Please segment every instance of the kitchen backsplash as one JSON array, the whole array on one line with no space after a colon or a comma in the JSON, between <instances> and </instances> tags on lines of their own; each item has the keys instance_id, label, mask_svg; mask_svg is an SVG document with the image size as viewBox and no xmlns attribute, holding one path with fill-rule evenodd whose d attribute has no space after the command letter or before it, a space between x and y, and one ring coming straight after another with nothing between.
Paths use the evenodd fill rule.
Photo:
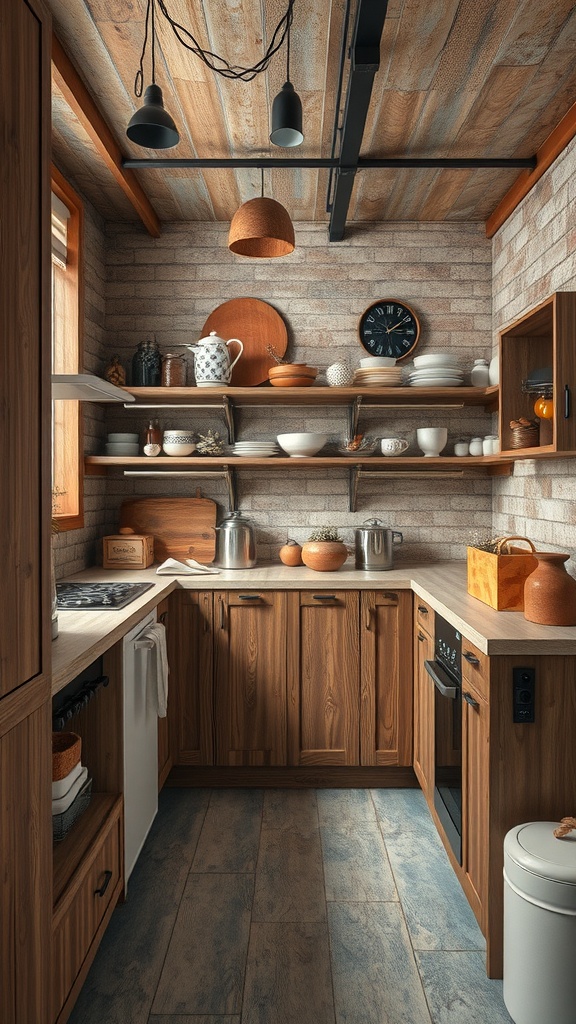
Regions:
<instances>
[{"instance_id":1,"label":"kitchen backsplash","mask_svg":"<svg viewBox=\"0 0 576 1024\"><path fill-rule=\"evenodd\" d=\"M289 342L287 357L324 368L340 358L355 364L364 353L357 339L358 318L371 301L388 296L403 299L417 311L423 327L418 351L454 350L462 367L469 370L475 357L490 356L502 308L515 317L515 280L507 274L507 258L498 259L499 232L494 243L496 263L493 277L491 242L486 239L483 224L386 223L350 225L343 243L327 243L325 225L296 224L296 252L286 260L250 260L230 255L226 245L228 225L220 223L165 224L159 240L130 223L102 223L87 204L88 269L86 274L87 368L102 372L111 354L118 353L128 372L137 343L153 333L163 351L198 340L208 314L226 299L249 295L270 302L287 321ZM462 557L473 530L489 533L512 530L513 523L542 532L536 506L524 505L534 515L522 521L516 500L527 488L549 493L548 519L566 523L570 502L562 493L570 463L540 463L539 474L521 464L511 478L487 478L378 478L360 481L357 513L348 512L348 481L346 471L318 472L243 471L237 475L240 506L256 522L260 557L273 557L286 537L304 540L312 526L335 523L351 545L354 527L373 515L404 534L404 545L396 550L396 563ZM85 529L58 538L57 571L60 577L100 559L99 537L117 528L119 504L125 497L166 493L166 483L151 480L134 484L117 475L86 478ZM361 428L372 434L406 436L415 455L415 428L424 425L448 425L449 451L456 437L492 432L495 422L480 410L457 411L375 410L362 412ZM344 409L258 409L239 412L239 436L268 438L289 429L321 429L341 438L345 431ZM86 405L86 452L102 452L105 430L143 430L146 420L136 412ZM157 411L162 426L225 431L223 420L210 411ZM228 510L224 481L208 480L202 492L218 501L221 515ZM194 494L199 481L172 481L171 495ZM521 231L537 230L538 218L522 220ZM505 243L513 256L515 233ZM564 288L576 287L567 275ZM492 317L492 286L495 292L495 311Z\"/></svg>"}]
</instances>

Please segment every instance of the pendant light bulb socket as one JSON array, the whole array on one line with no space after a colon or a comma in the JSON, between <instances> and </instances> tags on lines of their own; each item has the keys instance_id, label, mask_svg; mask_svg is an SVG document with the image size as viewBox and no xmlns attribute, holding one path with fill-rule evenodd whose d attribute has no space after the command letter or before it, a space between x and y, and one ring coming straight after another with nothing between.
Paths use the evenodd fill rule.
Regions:
<instances>
[{"instance_id":1,"label":"pendant light bulb socket","mask_svg":"<svg viewBox=\"0 0 576 1024\"><path fill-rule=\"evenodd\" d=\"M304 139L302 131L302 103L291 82L286 81L274 99L272 107L270 141L275 145L286 148L295 147L301 144Z\"/></svg>"},{"instance_id":2,"label":"pendant light bulb socket","mask_svg":"<svg viewBox=\"0 0 576 1024\"><path fill-rule=\"evenodd\" d=\"M157 150L173 148L179 141L179 134L174 121L170 114L164 108L161 88L153 82L145 89L143 106L136 111L130 120L126 132L129 139L136 144L145 148Z\"/></svg>"}]
</instances>

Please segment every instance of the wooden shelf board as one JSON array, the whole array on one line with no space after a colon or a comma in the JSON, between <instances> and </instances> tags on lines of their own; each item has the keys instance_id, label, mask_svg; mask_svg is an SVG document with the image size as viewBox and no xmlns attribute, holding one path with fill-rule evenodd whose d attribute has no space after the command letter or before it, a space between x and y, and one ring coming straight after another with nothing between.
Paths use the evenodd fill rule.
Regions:
<instances>
[{"instance_id":1,"label":"wooden shelf board","mask_svg":"<svg viewBox=\"0 0 576 1024\"><path fill-rule=\"evenodd\" d=\"M90 804L74 824L65 839L53 844L53 902L56 906L72 877L96 839L120 798L116 793L92 793Z\"/></svg>"},{"instance_id":2,"label":"wooden shelf board","mask_svg":"<svg viewBox=\"0 0 576 1024\"><path fill-rule=\"evenodd\" d=\"M512 464L513 458L509 452L506 458L500 455L471 457L441 456L437 458L420 456L413 457L345 456L319 456L300 458L293 458L285 456L274 456L269 458L213 457L161 457L149 458L145 456L125 457L101 456L87 456L85 461L88 472L98 468L111 469L124 467L152 471L160 469L173 470L187 469L194 471L228 468L238 469L247 468L289 469L302 467L326 469L339 468L353 468L359 465L363 468L381 471L392 471L399 468L419 469L424 471L449 468L481 470L493 466Z\"/></svg>"},{"instance_id":3,"label":"wooden shelf board","mask_svg":"<svg viewBox=\"0 0 576 1024\"><path fill-rule=\"evenodd\" d=\"M473 405L497 408L499 392L498 385L486 388L464 387L432 388L400 387L387 388L329 387L280 388L264 385L259 387L200 388L196 387L174 388L124 388L137 401L129 407L137 411L139 405L150 403L185 403L195 406L221 404L224 398L236 405L274 405L349 405L361 396L363 404L420 406L425 405L453 405L457 407Z\"/></svg>"}]
</instances>

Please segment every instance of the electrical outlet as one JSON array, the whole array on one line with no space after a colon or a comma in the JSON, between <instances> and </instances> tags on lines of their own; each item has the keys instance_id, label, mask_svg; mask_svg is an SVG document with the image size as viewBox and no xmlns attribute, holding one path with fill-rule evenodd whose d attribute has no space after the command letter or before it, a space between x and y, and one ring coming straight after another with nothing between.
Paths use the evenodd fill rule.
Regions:
<instances>
[{"instance_id":1,"label":"electrical outlet","mask_svg":"<svg viewBox=\"0 0 576 1024\"><path fill-rule=\"evenodd\" d=\"M513 672L513 723L535 723L535 671L533 667L514 667Z\"/></svg>"}]
</instances>

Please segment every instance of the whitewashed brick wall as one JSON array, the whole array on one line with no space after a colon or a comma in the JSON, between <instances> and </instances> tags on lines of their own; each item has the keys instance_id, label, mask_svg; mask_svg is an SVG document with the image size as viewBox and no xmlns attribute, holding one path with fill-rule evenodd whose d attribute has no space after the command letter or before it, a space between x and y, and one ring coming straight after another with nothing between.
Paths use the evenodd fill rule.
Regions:
<instances>
[{"instance_id":1,"label":"whitewashed brick wall","mask_svg":"<svg viewBox=\"0 0 576 1024\"><path fill-rule=\"evenodd\" d=\"M339 358L356 364L364 353L356 337L359 316L372 301L387 296L402 298L416 309L423 325L419 351L457 350L463 368L470 369L474 358L491 354L491 247L480 224L398 224L350 225L343 243L328 243L325 225L296 223L296 251L285 260L252 260L232 255L227 248L227 223L165 224L159 240L128 224L106 224L108 275L106 310L107 348L102 354L102 368L112 352L118 352L128 371L137 343L153 332L164 352L179 344L196 342L208 316L222 301L247 295L272 303L288 324L288 357L324 368ZM405 545L398 550L397 561L463 557L471 528L491 532L491 479L379 479L360 483L357 513L348 512L347 471L305 472L239 472L239 505L256 521L261 557L271 557L288 535L304 540L312 527L329 522L340 527L346 540L352 544L354 527L373 515L404 533ZM370 411L362 415L362 428L381 436L400 433L411 441L413 454L420 454L415 443L416 426L448 425L450 449L457 436L491 432L491 418L479 410L458 411ZM241 437L271 437L285 429L320 429L340 438L345 434L344 410L308 409L241 410L238 429ZM160 417L163 428L184 425L195 430L211 427L223 433L223 422L212 413L168 411ZM108 517L113 516L122 498L135 493L136 485L110 476L106 496ZM128 429L127 422L143 429L145 421L133 413L108 408L109 429ZM202 492L218 501L221 512L227 511L224 484L207 480ZM171 483L171 495L193 494L199 481ZM165 483L140 481L138 493L166 494Z\"/></svg>"},{"instance_id":2,"label":"whitewashed brick wall","mask_svg":"<svg viewBox=\"0 0 576 1024\"><path fill-rule=\"evenodd\" d=\"M493 238L493 323L495 340L499 330L554 292L576 290L576 140L574 140L526 197ZM541 548L570 551L576 558L576 463L574 459L517 462L513 476L494 480L493 530L496 535L505 533L527 535ZM570 570L576 574L575 562L571 561Z\"/></svg>"}]
</instances>

